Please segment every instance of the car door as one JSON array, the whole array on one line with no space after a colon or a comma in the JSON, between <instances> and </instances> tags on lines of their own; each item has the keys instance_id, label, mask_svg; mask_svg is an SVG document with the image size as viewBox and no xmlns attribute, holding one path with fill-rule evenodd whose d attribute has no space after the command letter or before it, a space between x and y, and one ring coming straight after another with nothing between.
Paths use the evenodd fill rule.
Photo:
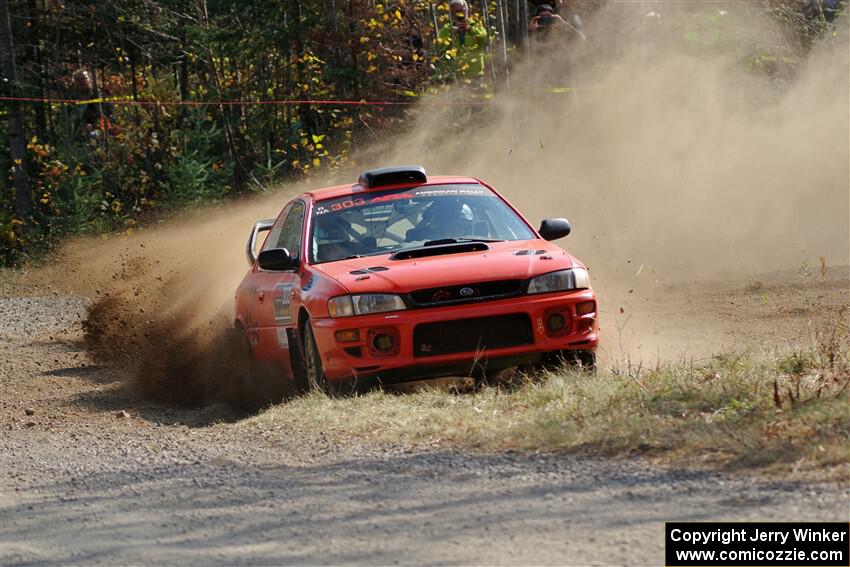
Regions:
<instances>
[{"instance_id":1,"label":"car door","mask_svg":"<svg viewBox=\"0 0 850 567\"><path fill-rule=\"evenodd\" d=\"M292 297L300 285L299 268L283 271L265 271L256 266L254 275L256 283L253 311L257 327L252 336L254 352L257 358L272 362L280 366L288 376L293 376L290 357L290 341L294 342L294 328L298 319L292 308ZM302 235L306 209L305 203L299 199L291 203L277 221L265 242L262 249L286 248L292 256L298 258L300 265L302 250ZM298 348L294 343L291 348Z\"/></svg>"}]
</instances>

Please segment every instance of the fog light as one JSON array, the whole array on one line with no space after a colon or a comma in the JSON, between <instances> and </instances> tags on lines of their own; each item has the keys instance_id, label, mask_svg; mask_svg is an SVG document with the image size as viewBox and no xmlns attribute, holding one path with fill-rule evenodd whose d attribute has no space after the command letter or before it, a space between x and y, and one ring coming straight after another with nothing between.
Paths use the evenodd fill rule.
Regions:
<instances>
[{"instance_id":1,"label":"fog light","mask_svg":"<svg viewBox=\"0 0 850 567\"><path fill-rule=\"evenodd\" d=\"M397 355L400 349L401 341L399 330L394 327L383 326L369 329L366 340L369 355L373 357L388 357Z\"/></svg>"},{"instance_id":2,"label":"fog light","mask_svg":"<svg viewBox=\"0 0 850 567\"><path fill-rule=\"evenodd\" d=\"M562 330L565 326L566 321L564 317L559 313L552 313L548 318L547 323L548 327L551 331L556 332Z\"/></svg>"},{"instance_id":3,"label":"fog light","mask_svg":"<svg viewBox=\"0 0 850 567\"><path fill-rule=\"evenodd\" d=\"M576 313L579 315L589 314L595 312L595 301L588 301L586 302L576 303Z\"/></svg>"},{"instance_id":4,"label":"fog light","mask_svg":"<svg viewBox=\"0 0 850 567\"><path fill-rule=\"evenodd\" d=\"M347 330L340 330L335 332L335 336L338 342L356 342L360 340L359 329L349 329Z\"/></svg>"},{"instance_id":5,"label":"fog light","mask_svg":"<svg viewBox=\"0 0 850 567\"><path fill-rule=\"evenodd\" d=\"M393 349L394 343L392 336L385 334L379 334L375 336L373 343L376 349L382 352L387 352Z\"/></svg>"}]
</instances>

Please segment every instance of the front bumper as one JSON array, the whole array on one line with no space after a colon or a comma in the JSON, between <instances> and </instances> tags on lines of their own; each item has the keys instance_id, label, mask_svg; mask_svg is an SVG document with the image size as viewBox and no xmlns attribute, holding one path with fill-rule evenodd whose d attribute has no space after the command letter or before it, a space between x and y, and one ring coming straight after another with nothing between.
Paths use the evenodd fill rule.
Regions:
<instances>
[{"instance_id":1,"label":"front bumper","mask_svg":"<svg viewBox=\"0 0 850 567\"><path fill-rule=\"evenodd\" d=\"M547 353L562 350L595 350L598 344L598 329L596 295L591 289L570 292L543 294L478 303L407 310L373 315L317 319L311 321L318 345L327 379L334 381L358 377L379 376L383 378L416 379L463 372L475 366L491 369L524 362L534 362ZM504 322L505 316L527 315L530 328L523 344L423 355L423 344L414 345L416 325L476 319L478 327L490 317ZM393 349L381 351L375 344L376 337L382 334L392 337ZM338 340L337 331L355 331L358 339L345 342ZM563 318L564 326L556 331L551 328L550 321L557 312ZM588 302L593 302L592 313L578 313L576 307L589 308Z\"/></svg>"}]
</instances>

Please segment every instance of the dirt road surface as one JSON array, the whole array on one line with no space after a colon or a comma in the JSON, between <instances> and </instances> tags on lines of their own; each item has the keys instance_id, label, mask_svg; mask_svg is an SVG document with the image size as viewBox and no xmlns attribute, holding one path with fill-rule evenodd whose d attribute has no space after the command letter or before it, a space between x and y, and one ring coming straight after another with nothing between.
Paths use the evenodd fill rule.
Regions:
<instances>
[{"instance_id":1,"label":"dirt road surface","mask_svg":"<svg viewBox=\"0 0 850 567\"><path fill-rule=\"evenodd\" d=\"M87 300L66 296L28 297L10 293L0 299L0 533L0 562L4 565L55 564L512 564L663 564L663 522L681 520L849 520L850 498L847 486L763 479L756 475L662 469L644 461L598 459L567 455L465 453L435 448L339 443L317 431L269 429L222 406L193 409L171 407L142 400L123 386L121 370L96 366L83 348L80 327ZM685 334L685 346L705 343L705 332L728 338L729 329L744 328L736 340L797 328L847 302L846 270L803 293L782 274L703 293L690 286L670 289L662 302L623 291L624 317L641 303L650 304L661 336L666 332L662 320L686 309L696 319ZM613 328L618 310L612 303L608 317ZM633 333L633 321L617 334Z\"/></svg>"}]
</instances>

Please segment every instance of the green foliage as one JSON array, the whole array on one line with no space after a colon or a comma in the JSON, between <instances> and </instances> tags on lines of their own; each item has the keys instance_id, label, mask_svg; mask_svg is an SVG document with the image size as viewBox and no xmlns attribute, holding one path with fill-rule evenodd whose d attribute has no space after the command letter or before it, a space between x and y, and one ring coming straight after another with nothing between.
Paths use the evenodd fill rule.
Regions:
<instances>
[{"instance_id":1,"label":"green foliage","mask_svg":"<svg viewBox=\"0 0 850 567\"><path fill-rule=\"evenodd\" d=\"M266 184L343 166L360 134L402 125L405 114L394 108L313 105L309 100L405 100L427 88L428 69L426 50L430 32L431 3L423 0L329 2L325 0L296 0L278 3L216 0L194 5L174 0L101 2L41 3L12 0L11 12L22 15L20 28L14 31L19 71L19 95L79 101L107 98L105 103L24 104L25 131L31 140L27 164L35 209L32 219L16 219L14 193L4 185L0 207L0 240L3 264L19 263L70 233L129 230L161 210L259 189ZM221 105L217 101L300 101L292 104ZM76 79L81 70L93 76L92 90ZM417 49L410 41L415 35L423 42ZM0 168L13 166L1 155Z\"/></svg>"},{"instance_id":2,"label":"green foliage","mask_svg":"<svg viewBox=\"0 0 850 567\"><path fill-rule=\"evenodd\" d=\"M463 76L470 63L438 39L438 31L450 21L447 0L288 0L281 2L214 0L194 4L175 0L126 0L58 2L10 1L10 11L17 16L14 37L18 82L3 87L4 92L28 97L80 101L60 104L23 103L24 131L29 144L27 161L11 164L7 152L0 153L1 169L22 168L29 172L33 218L18 218L14 191L4 178L0 198L0 261L7 265L22 262L69 234L109 230L129 230L164 209L260 189L265 185L344 166L359 143L403 128L410 114L400 106L314 105L311 100L380 100L409 102L444 85L438 83ZM790 1L765 2L768 11L791 32L768 42L734 26L735 14L690 7L679 33L683 42L709 57L731 41L744 47L741 64L754 72L785 82L814 38L834 32L835 26L819 14L802 12ZM502 2L507 11L504 38L495 0L471 2L471 19L486 30L492 54L498 52L499 42L516 43L525 33L515 2ZM93 77L92 90L80 85L77 75L84 70ZM583 0L581 11L586 15L602 0ZM497 58L487 54L485 78L490 77ZM469 108L456 108L460 123L469 119ZM7 142L6 120L0 122L0 136ZM101 97L110 101L103 104L81 102ZM513 57L521 57L524 50L508 49ZM218 104L222 101L241 101L248 104Z\"/></svg>"},{"instance_id":3,"label":"green foliage","mask_svg":"<svg viewBox=\"0 0 850 567\"><path fill-rule=\"evenodd\" d=\"M231 189L228 181L232 178L234 167L233 162L217 159L216 142L223 134L222 130L213 122L205 120L202 112L195 112L191 116L185 129L176 129L172 131L166 153L172 158L163 165L163 177L160 184L165 201L174 204L182 204L220 199L229 193Z\"/></svg>"}]
</instances>

